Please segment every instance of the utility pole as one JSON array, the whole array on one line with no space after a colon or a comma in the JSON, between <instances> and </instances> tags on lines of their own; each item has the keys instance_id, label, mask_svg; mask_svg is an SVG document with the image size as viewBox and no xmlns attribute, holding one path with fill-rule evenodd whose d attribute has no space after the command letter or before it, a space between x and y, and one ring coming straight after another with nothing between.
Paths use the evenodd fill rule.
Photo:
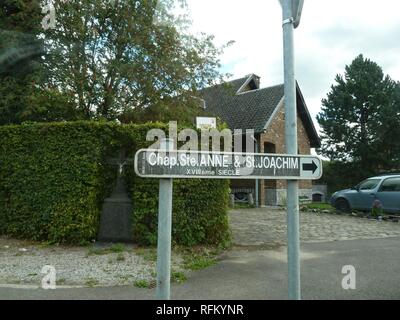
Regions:
<instances>
[{"instance_id":1,"label":"utility pole","mask_svg":"<svg viewBox=\"0 0 400 320\"><path fill-rule=\"evenodd\" d=\"M303 4L303 0L280 0L282 6L283 16L283 37L284 59L284 94L285 116L285 133L286 153L295 155L298 154L297 131L296 85L294 67L294 43L293 38L294 28L298 26L300 19ZM288 246L287 250L288 262L288 291L289 299L294 300L301 300L300 273L299 215L298 184L298 180L287 180L287 230Z\"/></svg>"}]
</instances>

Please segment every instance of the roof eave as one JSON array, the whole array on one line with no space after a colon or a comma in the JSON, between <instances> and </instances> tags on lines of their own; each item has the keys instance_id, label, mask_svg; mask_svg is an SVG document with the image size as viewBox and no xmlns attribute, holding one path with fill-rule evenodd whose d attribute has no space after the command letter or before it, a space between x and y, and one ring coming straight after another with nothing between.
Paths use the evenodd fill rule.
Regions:
<instances>
[{"instance_id":1,"label":"roof eave","mask_svg":"<svg viewBox=\"0 0 400 320\"><path fill-rule=\"evenodd\" d=\"M321 146L321 142L318 134L315 127L307 106L303 95L297 82L296 80L296 88L297 94L301 101L304 107L303 112L307 119L307 121L310 125L308 127L310 132L308 132L309 137L310 141L310 147L313 148L318 148Z\"/></svg>"}]
</instances>

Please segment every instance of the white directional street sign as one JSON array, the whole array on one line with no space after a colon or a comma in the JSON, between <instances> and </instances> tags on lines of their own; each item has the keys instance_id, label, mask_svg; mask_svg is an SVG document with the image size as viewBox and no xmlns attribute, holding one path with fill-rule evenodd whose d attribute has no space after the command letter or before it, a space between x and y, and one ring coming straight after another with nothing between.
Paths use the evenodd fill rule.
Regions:
<instances>
[{"instance_id":1,"label":"white directional street sign","mask_svg":"<svg viewBox=\"0 0 400 320\"><path fill-rule=\"evenodd\" d=\"M135 170L136 174L142 177L155 178L192 178L215 179L271 179L294 180L318 180L322 175L322 162L318 157L309 155L265 154L192 151L171 151L142 149L137 152L135 158Z\"/></svg>"}]
</instances>

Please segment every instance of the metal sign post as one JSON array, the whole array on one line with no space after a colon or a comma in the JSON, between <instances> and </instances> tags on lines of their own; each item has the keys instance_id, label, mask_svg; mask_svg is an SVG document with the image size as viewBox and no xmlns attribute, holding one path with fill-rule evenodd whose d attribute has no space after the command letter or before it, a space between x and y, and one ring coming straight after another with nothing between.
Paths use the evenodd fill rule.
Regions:
<instances>
[{"instance_id":1,"label":"metal sign post","mask_svg":"<svg viewBox=\"0 0 400 320\"><path fill-rule=\"evenodd\" d=\"M170 300L170 282L171 260L171 239L172 217L172 203L173 181L171 178L162 178L159 183L159 200L158 223L157 257L157 278L156 299L161 300ZM162 139L160 147L160 152L164 152L173 150L174 139Z\"/></svg>"},{"instance_id":2,"label":"metal sign post","mask_svg":"<svg viewBox=\"0 0 400 320\"><path fill-rule=\"evenodd\" d=\"M160 178L159 203L158 232L157 265L157 283L156 298L168 300L170 296L171 233L172 215L172 196L173 178L226 179L274 179L291 180L295 179L308 180L316 180L322 176L322 163L319 157L307 155L240 153L224 152L202 151L173 150L174 139L164 139L161 143L161 149L140 149L135 156L135 172L138 176L146 178ZM294 230L288 229L290 239L293 239ZM291 254L289 269L293 266L293 258ZM290 202L297 203L293 197L292 193ZM293 228L293 222L289 220L290 227ZM297 189L297 180L295 185Z\"/></svg>"},{"instance_id":3,"label":"metal sign post","mask_svg":"<svg viewBox=\"0 0 400 320\"><path fill-rule=\"evenodd\" d=\"M293 32L300 22L303 1L293 0L281 0L283 15L283 36L284 58L284 89L285 121L285 133L286 151L290 154L298 154L297 135L297 119L296 96L296 87L294 67L294 51ZM287 180L287 226L288 248L288 291L289 299L296 300L301 300L300 273L299 215L298 184L298 180Z\"/></svg>"}]
</instances>

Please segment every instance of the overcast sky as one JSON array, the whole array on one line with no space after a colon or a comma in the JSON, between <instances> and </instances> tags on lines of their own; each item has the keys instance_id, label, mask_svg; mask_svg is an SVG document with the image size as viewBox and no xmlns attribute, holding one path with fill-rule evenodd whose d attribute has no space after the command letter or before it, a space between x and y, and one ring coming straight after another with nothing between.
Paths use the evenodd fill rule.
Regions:
<instances>
[{"instance_id":1,"label":"overcast sky","mask_svg":"<svg viewBox=\"0 0 400 320\"><path fill-rule=\"evenodd\" d=\"M400 0L305 0L301 24L295 31L296 76L311 114L314 118L320 110L321 99L325 97L334 81L335 74L344 72L345 65L350 63L360 53L376 62L395 80L400 81ZM217 45L233 40L235 44L226 51L222 58L223 71L233 74L233 78L239 78L251 73L261 76L262 87L283 83L283 74L281 8L278 0L188 0L194 32L201 31L215 35Z\"/></svg>"}]
</instances>

